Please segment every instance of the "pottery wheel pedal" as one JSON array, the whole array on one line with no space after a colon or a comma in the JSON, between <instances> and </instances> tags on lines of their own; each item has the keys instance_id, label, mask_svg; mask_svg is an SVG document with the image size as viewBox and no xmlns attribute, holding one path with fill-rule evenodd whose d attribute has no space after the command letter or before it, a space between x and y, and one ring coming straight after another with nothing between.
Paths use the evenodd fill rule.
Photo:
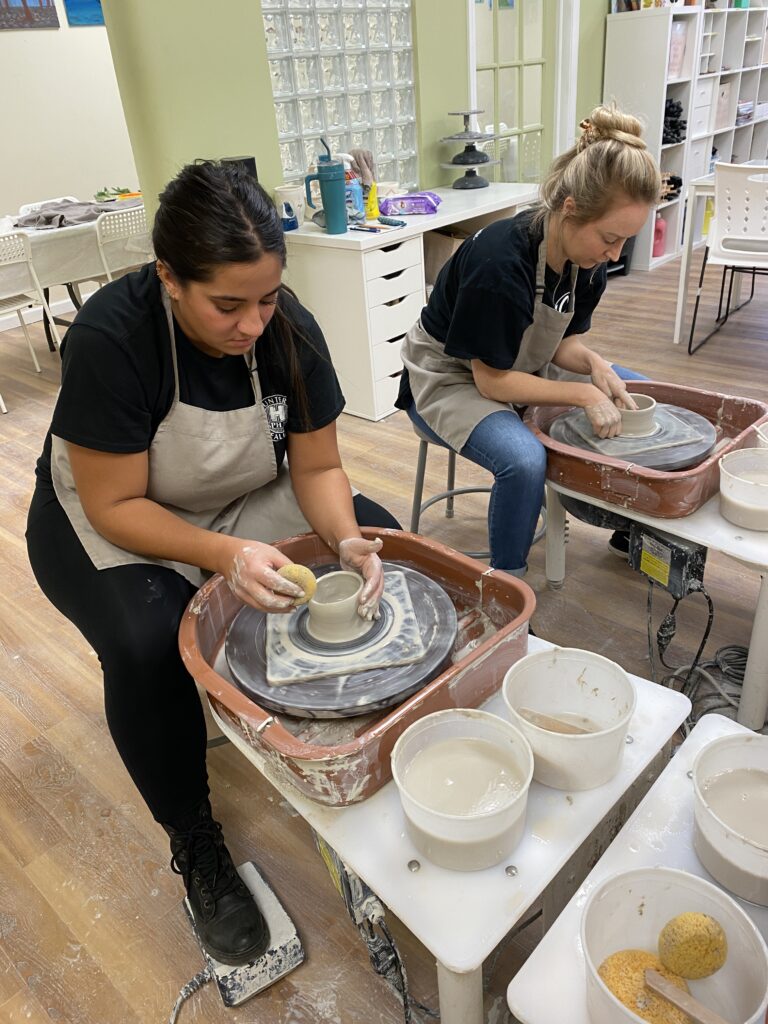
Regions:
<instances>
[{"instance_id":1,"label":"pottery wheel pedal","mask_svg":"<svg viewBox=\"0 0 768 1024\"><path fill-rule=\"evenodd\" d=\"M405 565L384 562L385 589L380 606L380 618L369 624L361 622L360 635L334 644L316 639L310 631L308 609L302 605L289 615L268 615L247 605L234 618L226 635L225 652L228 665L236 684L260 706L289 715L306 718L333 718L368 714L401 702L441 673L450 662L457 632L457 615L452 601L439 585L421 573ZM313 568L317 577L338 570L336 565Z\"/></svg>"},{"instance_id":2,"label":"pottery wheel pedal","mask_svg":"<svg viewBox=\"0 0 768 1024\"><path fill-rule=\"evenodd\" d=\"M671 472L697 464L707 457L717 442L716 427L702 415L681 407L659 404L656 409L654 430L645 436L618 436L610 438L600 438L595 435L583 409L572 409L553 420L548 433L556 441L598 454L621 460L649 469Z\"/></svg>"},{"instance_id":3,"label":"pottery wheel pedal","mask_svg":"<svg viewBox=\"0 0 768 1024\"><path fill-rule=\"evenodd\" d=\"M270 946L260 957L251 963L239 966L227 965L215 960L200 943L208 968L208 972L216 983L224 1006L230 1008L241 1004L273 984L304 962L306 954L295 926L272 889L252 862L246 862L238 867L239 874L250 890L267 923L270 936ZM194 923L188 902L185 898L184 905L194 931Z\"/></svg>"}]
</instances>

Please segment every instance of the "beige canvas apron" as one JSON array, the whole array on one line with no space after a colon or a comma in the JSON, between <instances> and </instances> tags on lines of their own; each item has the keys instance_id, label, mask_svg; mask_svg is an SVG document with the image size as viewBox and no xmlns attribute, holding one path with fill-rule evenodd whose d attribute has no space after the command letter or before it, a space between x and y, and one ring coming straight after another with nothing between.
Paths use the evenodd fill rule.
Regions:
<instances>
[{"instance_id":1,"label":"beige canvas apron","mask_svg":"<svg viewBox=\"0 0 768 1024\"><path fill-rule=\"evenodd\" d=\"M418 321L408 333L401 349L402 360L409 373L409 380L417 412L434 432L456 451L461 451L473 430L484 418L497 411L509 410L512 406L482 397L474 381L470 361L452 357L446 354L444 345L427 333ZM538 250L533 321L524 332L518 355L511 369L553 379L589 381L589 377L562 370L550 363L572 318L578 266L571 266L570 292L566 312L561 312L543 303L547 250L547 224L545 220L543 236Z\"/></svg>"},{"instance_id":2,"label":"beige canvas apron","mask_svg":"<svg viewBox=\"0 0 768 1024\"><path fill-rule=\"evenodd\" d=\"M228 411L211 411L180 402L176 344L170 301L163 289L163 303L168 321L174 377L174 398L166 417L161 421L148 449L149 469L146 497L193 525L222 534L268 543L311 530L298 507L285 463L278 471L267 415L264 409L253 348L245 355L255 396L255 405ZM198 587L210 573L191 565L138 555L110 543L91 526L84 512L75 486L65 441L52 434L51 470L56 494L95 568L101 569L130 564L152 563L171 567Z\"/></svg>"}]
</instances>

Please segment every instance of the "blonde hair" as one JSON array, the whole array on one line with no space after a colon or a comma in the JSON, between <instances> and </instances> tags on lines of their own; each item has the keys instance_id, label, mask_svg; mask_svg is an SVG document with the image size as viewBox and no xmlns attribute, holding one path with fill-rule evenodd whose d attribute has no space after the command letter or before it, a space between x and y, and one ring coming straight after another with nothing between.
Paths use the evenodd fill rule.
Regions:
<instances>
[{"instance_id":1,"label":"blonde hair","mask_svg":"<svg viewBox=\"0 0 768 1024\"><path fill-rule=\"evenodd\" d=\"M662 183L659 168L641 136L642 126L638 119L619 110L615 104L595 108L587 119L581 122L582 133L574 146L554 160L540 188L540 201L536 219L540 222L546 215L561 211L567 198L572 196L576 209L568 218L581 224L601 219L623 196L631 201L653 205L659 203Z\"/></svg>"}]
</instances>

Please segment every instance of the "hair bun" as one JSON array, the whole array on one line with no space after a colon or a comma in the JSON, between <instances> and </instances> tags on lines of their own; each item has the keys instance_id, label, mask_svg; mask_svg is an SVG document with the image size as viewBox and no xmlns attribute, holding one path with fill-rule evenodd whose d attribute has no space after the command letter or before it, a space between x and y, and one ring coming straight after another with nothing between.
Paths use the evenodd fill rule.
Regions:
<instances>
[{"instance_id":1,"label":"hair bun","mask_svg":"<svg viewBox=\"0 0 768 1024\"><path fill-rule=\"evenodd\" d=\"M646 144L642 137L642 126L640 121L632 115L621 112L613 102L611 105L602 105L595 108L587 119L580 123L582 134L577 144L579 151L594 142L605 141L615 141L640 149L647 149Z\"/></svg>"}]
</instances>

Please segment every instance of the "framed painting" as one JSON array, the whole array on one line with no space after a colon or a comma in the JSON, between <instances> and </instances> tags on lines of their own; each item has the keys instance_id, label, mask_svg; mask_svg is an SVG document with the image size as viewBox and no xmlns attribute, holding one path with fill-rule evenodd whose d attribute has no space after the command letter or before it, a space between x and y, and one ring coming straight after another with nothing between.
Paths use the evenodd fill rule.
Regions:
<instances>
[{"instance_id":1,"label":"framed painting","mask_svg":"<svg viewBox=\"0 0 768 1024\"><path fill-rule=\"evenodd\" d=\"M104 18L100 0L64 0L65 9L69 26L74 27L97 25L104 25Z\"/></svg>"},{"instance_id":2,"label":"framed painting","mask_svg":"<svg viewBox=\"0 0 768 1024\"><path fill-rule=\"evenodd\" d=\"M59 21L54 0L0 0L0 30L46 28L59 28Z\"/></svg>"}]
</instances>

